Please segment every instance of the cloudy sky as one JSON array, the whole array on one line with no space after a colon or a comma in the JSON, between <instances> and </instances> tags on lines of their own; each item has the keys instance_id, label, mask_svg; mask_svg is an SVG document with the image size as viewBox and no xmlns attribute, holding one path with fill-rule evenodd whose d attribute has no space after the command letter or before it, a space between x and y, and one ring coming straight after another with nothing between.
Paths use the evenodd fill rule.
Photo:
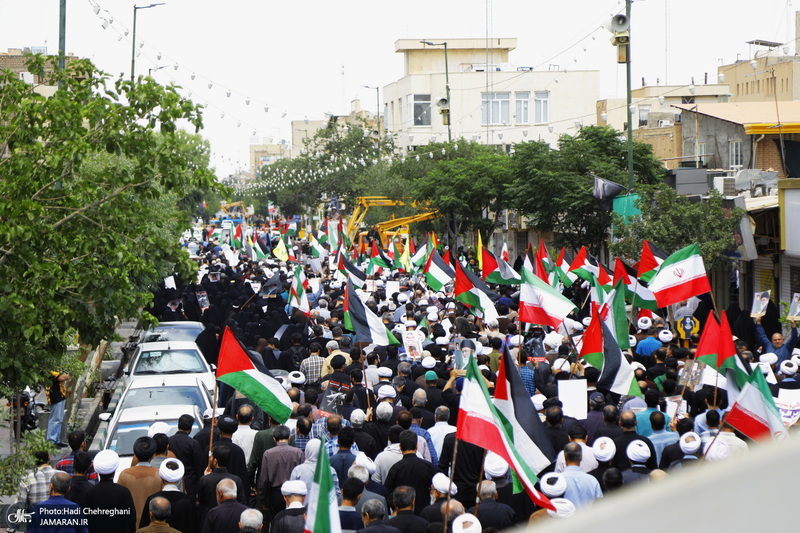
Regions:
<instances>
[{"instance_id":1,"label":"cloudy sky","mask_svg":"<svg viewBox=\"0 0 800 533\"><path fill-rule=\"evenodd\" d=\"M360 98L367 109L372 110L376 94L362 85L385 85L402 76L402 55L394 52L394 42L399 38L430 39L502 37L518 39L518 48L511 53L511 62L519 66L601 71L601 97L623 97L625 87L624 66L616 64L609 33L602 27L614 13L624 12L624 0L339 0L299 0L279 2L268 0L160 0L164 5L137 11L136 73L164 67L151 73L160 83L177 83L195 101L208 105L203 134L212 143L213 161L219 177L248 166L249 142L269 138L276 142L290 137L290 120L321 118L325 112L348 113L351 99ZM649 84L699 84L708 72L710 83L715 81L716 66L750 57L757 50L744 42L757 39L788 43L794 55L794 8L789 0L640 0L633 3L631 21L633 88L640 86L642 78ZM67 51L91 59L108 74L130 76L133 5L146 6L152 1L107 0L67 0ZM58 0L0 0L0 50L45 45L52 54L58 50Z\"/></svg>"}]
</instances>

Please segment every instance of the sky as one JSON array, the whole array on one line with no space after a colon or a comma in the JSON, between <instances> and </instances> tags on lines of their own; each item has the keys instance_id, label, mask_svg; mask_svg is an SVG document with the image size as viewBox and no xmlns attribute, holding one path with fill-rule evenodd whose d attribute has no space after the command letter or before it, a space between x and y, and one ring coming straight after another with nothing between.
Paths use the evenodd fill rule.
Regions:
<instances>
[{"instance_id":1,"label":"sky","mask_svg":"<svg viewBox=\"0 0 800 533\"><path fill-rule=\"evenodd\" d=\"M361 86L385 86L403 75L402 55L393 51L396 39L517 38L517 49L510 53L511 63L538 69L600 70L601 88L597 98L625 97L625 65L617 65L610 33L603 27L614 14L625 11L624 0L326 0L300 0L277 2L266 0L160 0L164 5L137 10L136 75L150 73L159 83L180 85L183 94L206 106L203 135L212 145L212 164L220 178L249 167L249 144L290 139L290 120L322 119L325 113L348 114L352 99L361 99L363 108L373 112L376 92ZM751 57L758 50L745 42L756 39L787 43L794 55L794 6L785 0L637 0L632 3L631 26L632 86L674 84L702 84L707 72L710 84L716 81L716 66ZM91 59L100 69L114 76L130 76L134 5L147 6L153 1L103 0L67 0L66 52ZM49 53L57 53L59 0L0 0L0 53L10 48L46 46Z\"/></svg>"}]
</instances>

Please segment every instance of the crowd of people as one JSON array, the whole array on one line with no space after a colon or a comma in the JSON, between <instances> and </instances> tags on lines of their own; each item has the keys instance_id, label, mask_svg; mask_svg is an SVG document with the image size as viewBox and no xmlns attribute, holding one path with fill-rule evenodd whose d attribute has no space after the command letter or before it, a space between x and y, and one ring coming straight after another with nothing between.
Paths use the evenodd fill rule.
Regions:
<instances>
[{"instance_id":1,"label":"crowd of people","mask_svg":"<svg viewBox=\"0 0 800 533\"><path fill-rule=\"evenodd\" d=\"M399 339L413 330L424 350L415 358L401 345L377 346L363 342L344 326L343 289L334 272L307 270L307 276L318 281L309 292L310 314L287 306L290 273L286 265L266 264L240 255L234 265L211 244L199 252L200 281L159 291L152 312L164 320L198 320L206 324L206 356L214 363L213 343L227 325L248 348L258 367L278 375L294 405L291 417L282 424L237 391L221 389L219 408L207 411L202 431L192 436L194 417L182 415L174 434L157 424L134 444L135 464L116 475L119 459L114 451L104 450L92 457L84 451L85 437L80 430L69 435L70 455L53 468L48 457L38 457L40 466L20 483L20 500L33 509L33 525L47 518L46 509L56 506L82 515L87 531L214 533L265 531L303 533L320 452L328 456L342 531L377 533L461 532L499 531L518 524L563 518L590 508L597 499L625 487L640 486L707 461L721 461L747 453L752 443L725 423L728 405L726 390L710 385L695 386L681 379L681 368L692 361L699 337L680 345L662 318L641 322L631 331L635 341L628 356L642 395L622 396L597 388L600 371L580 361L573 347L584 326L577 315L556 330L520 324L517 316L518 296L508 287L498 289L497 320L484 322L446 292L431 291L418 276L378 276L373 293L363 295L365 303ZM455 438L464 372L458 361L473 355L490 391L505 356L513 359L553 449L553 463L539 475L539 490L551 500L553 508L537 507L526 492L515 492L508 464L490 451ZM740 356L771 365L778 380L773 387L797 388L796 328L785 342L780 331L768 338L759 318L753 329L758 343L736 342ZM587 417L581 420L565 414L557 383L563 380L586 380ZM685 401L672 416L667 413L667 397Z\"/></svg>"}]
</instances>

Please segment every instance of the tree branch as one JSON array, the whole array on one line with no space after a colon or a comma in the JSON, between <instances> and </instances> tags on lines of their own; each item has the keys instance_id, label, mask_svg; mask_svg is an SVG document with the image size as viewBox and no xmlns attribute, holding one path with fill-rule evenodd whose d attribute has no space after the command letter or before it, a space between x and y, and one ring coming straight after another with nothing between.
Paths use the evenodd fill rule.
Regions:
<instances>
[{"instance_id":1,"label":"tree branch","mask_svg":"<svg viewBox=\"0 0 800 533\"><path fill-rule=\"evenodd\" d=\"M107 196L96 201L88 205L78 209L57 222L53 225L53 229L57 228L61 225L67 222L76 216L95 208L109 201L127 190L141 186L151 182L155 180L155 176L140 183L132 184L128 184L118 189Z\"/></svg>"}]
</instances>

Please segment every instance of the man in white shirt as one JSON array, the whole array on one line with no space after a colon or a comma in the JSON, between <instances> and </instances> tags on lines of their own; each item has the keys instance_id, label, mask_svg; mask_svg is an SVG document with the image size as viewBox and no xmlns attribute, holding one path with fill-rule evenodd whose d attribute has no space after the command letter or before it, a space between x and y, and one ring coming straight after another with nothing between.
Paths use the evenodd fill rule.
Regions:
<instances>
[{"instance_id":1,"label":"man in white shirt","mask_svg":"<svg viewBox=\"0 0 800 533\"><path fill-rule=\"evenodd\" d=\"M443 443L444 439L447 435L456 431L456 427L449 424L450 410L447 406L438 406L434 412L435 422L434 426L428 429L428 433L429 433L438 457L440 457L442 453Z\"/></svg>"}]
</instances>

